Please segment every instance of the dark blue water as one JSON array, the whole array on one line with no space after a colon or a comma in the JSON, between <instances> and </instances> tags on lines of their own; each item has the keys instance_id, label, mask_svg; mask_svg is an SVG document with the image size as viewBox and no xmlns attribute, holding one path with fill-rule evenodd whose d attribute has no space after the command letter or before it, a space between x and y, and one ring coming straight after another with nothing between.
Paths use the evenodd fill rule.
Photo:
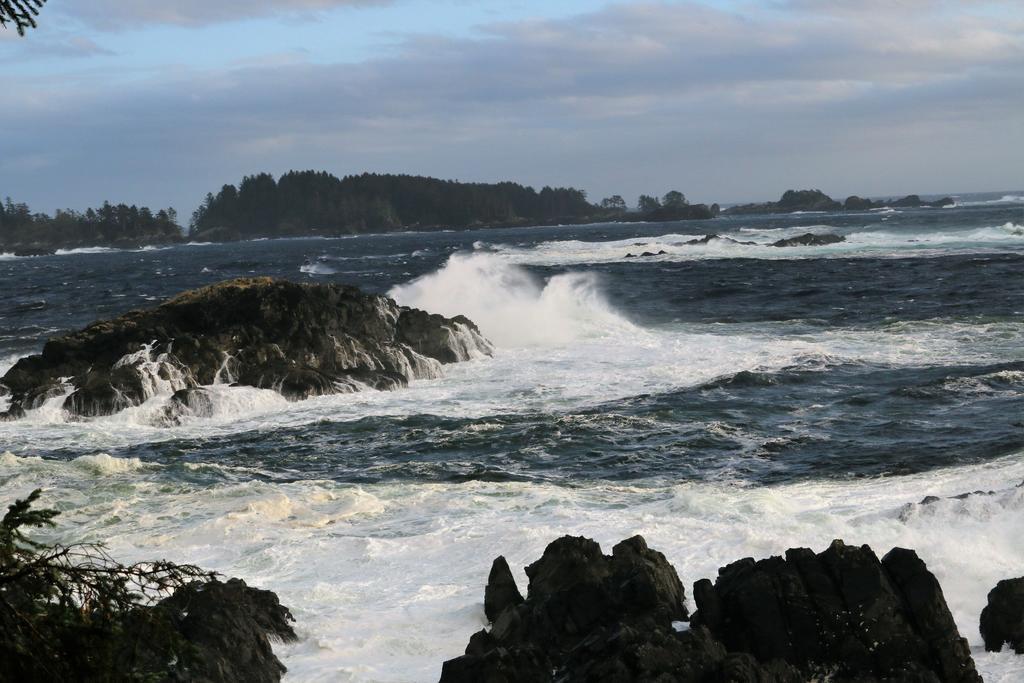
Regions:
<instances>
[{"instance_id":1,"label":"dark blue water","mask_svg":"<svg viewBox=\"0 0 1024 683\"><path fill-rule=\"evenodd\" d=\"M444 269L452 254L472 254L532 278L539 290L566 273L582 273L612 311L670 346L674 335L702 335L707 347L684 363L723 367L706 377L657 380L658 367L641 368L652 376L649 389L602 399L600 390L549 404L535 396L472 390L480 405L469 412L426 403L381 411L332 413L329 407L298 421L282 415L205 430L199 425L180 433L154 428L122 439L113 425L10 424L0 427L0 450L71 459L92 443L113 455L169 464L183 477L186 462L214 462L255 468L260 478L282 481L316 478L362 483L397 481L541 481L569 485L592 479L629 481L739 480L757 483L902 474L989 460L1024 449L1024 212L1020 203L988 203L943 210L730 218L675 224L623 224L285 240L0 259L0 360L37 352L46 338L137 307L151 306L183 290L239 276L267 275L305 281L349 283L379 293ZM791 250L720 243L709 248L681 244L690 237L714 233L765 245L778 238L808 231L847 235L847 244ZM740 336L811 345L782 363L730 363L730 341ZM601 384L637 372L643 351L630 352L628 362L607 358L598 375L572 374L567 382ZM583 359L608 350L592 348L592 330L557 346L563 364L572 365L574 345ZM508 373L529 373L530 357L543 358L553 347L536 345L519 352ZM666 247L671 253L655 258L625 258L626 253ZM465 281L467 295L482 286L481 281Z\"/></svg>"}]
</instances>

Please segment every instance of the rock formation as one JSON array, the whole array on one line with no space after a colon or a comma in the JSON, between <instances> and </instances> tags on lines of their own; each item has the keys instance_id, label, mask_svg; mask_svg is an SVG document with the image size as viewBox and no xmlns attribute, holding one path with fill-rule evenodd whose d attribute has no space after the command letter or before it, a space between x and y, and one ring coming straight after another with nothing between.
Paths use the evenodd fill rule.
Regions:
<instances>
[{"instance_id":1,"label":"rock formation","mask_svg":"<svg viewBox=\"0 0 1024 683\"><path fill-rule=\"evenodd\" d=\"M777 202L770 202L740 205L727 208L724 212L732 215L741 214L776 213L790 213L798 211L837 211L843 208L841 204L819 190L787 190Z\"/></svg>"},{"instance_id":2,"label":"rock formation","mask_svg":"<svg viewBox=\"0 0 1024 683\"><path fill-rule=\"evenodd\" d=\"M922 200L918 195L909 195L904 197L876 201L855 195L848 196L842 204L819 190L787 190L778 201L738 205L723 210L726 214L739 215L746 214L807 212L862 211L889 207L898 208L919 208L924 207L939 208L955 205L955 200L947 196L933 201Z\"/></svg>"},{"instance_id":3,"label":"rock formation","mask_svg":"<svg viewBox=\"0 0 1024 683\"><path fill-rule=\"evenodd\" d=\"M295 619L273 592L249 587L240 579L230 579L226 582L214 581L191 584L180 589L153 607L147 609L150 619L139 620L139 629L152 629L152 637L137 639L143 646L133 653L135 669L151 673L155 680L181 680L215 682L277 683L287 670L273 653L271 641L286 642L297 639L291 624ZM168 632L177 633L187 646L167 651L165 645L175 642L166 638Z\"/></svg>"},{"instance_id":4,"label":"rock formation","mask_svg":"<svg viewBox=\"0 0 1024 683\"><path fill-rule=\"evenodd\" d=\"M845 236L837 235L829 233L823 234L806 233L791 238L781 239L771 244L771 246L783 248L787 247L808 246L824 246L844 242L846 240Z\"/></svg>"},{"instance_id":5,"label":"rock formation","mask_svg":"<svg viewBox=\"0 0 1024 683\"><path fill-rule=\"evenodd\" d=\"M988 595L987 604L981 615L980 628L986 650L991 651L1000 651L1004 645L1008 645L1018 654L1024 654L1024 578L1001 580Z\"/></svg>"},{"instance_id":6,"label":"rock formation","mask_svg":"<svg viewBox=\"0 0 1024 683\"><path fill-rule=\"evenodd\" d=\"M493 626L472 636L464 656L443 663L441 683L472 681L645 681L697 683L744 681L764 683L803 683L808 680L981 683L966 643L959 635L937 581L913 551L895 548L880 561L868 546L850 547L837 540L822 554L799 548L766 560L743 559L720 570L716 581L700 580L693 586L697 610L688 624L684 590L672 566L638 536L616 544L611 556L604 556L595 541L564 536L548 546L541 559L525 569L529 580L528 598L522 600L504 557L495 561L488 580L484 609Z\"/></svg>"},{"instance_id":7,"label":"rock formation","mask_svg":"<svg viewBox=\"0 0 1024 683\"><path fill-rule=\"evenodd\" d=\"M20 359L0 380L0 393L11 393L11 407L5 417L14 419L54 397L65 396L63 406L72 416L87 417L111 414L140 403L157 394L175 395L168 408L171 412L199 409L209 401L198 387L218 383L236 384L276 390L290 400L363 388L394 389L413 379L439 377L442 365L490 354L492 348L471 321L463 317L448 318L400 306L387 297L366 294L353 287L329 284L299 284L267 278L242 278L183 293L153 309L132 312L48 341L40 354Z\"/></svg>"}]
</instances>

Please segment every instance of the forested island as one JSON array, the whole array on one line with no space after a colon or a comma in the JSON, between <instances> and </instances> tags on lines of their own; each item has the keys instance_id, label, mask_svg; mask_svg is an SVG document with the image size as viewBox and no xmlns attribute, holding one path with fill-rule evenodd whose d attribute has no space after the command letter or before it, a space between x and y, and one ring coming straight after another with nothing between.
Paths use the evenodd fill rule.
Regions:
<instances>
[{"instance_id":1,"label":"forested island","mask_svg":"<svg viewBox=\"0 0 1024 683\"><path fill-rule=\"evenodd\" d=\"M37 255L53 253L57 249L92 247L138 248L144 246L180 242L184 239L182 229L178 224L175 210L170 208L154 211L149 208L132 205L103 203L100 208L79 212L71 210L58 210L53 216L43 213L33 213L27 204L14 202L8 197L0 206L0 253L12 253L16 255Z\"/></svg>"},{"instance_id":2,"label":"forested island","mask_svg":"<svg viewBox=\"0 0 1024 683\"><path fill-rule=\"evenodd\" d=\"M924 207L937 208L955 205L955 199L946 197L933 201L922 200L920 196L914 194L899 198L873 200L851 195L841 203L816 188L807 190L787 190L777 202L768 202L737 205L723 210L728 213L735 215L775 213L790 213L798 211L864 211L885 208L920 208Z\"/></svg>"},{"instance_id":3,"label":"forested island","mask_svg":"<svg viewBox=\"0 0 1024 683\"><path fill-rule=\"evenodd\" d=\"M245 176L238 185L226 184L215 194L209 192L193 214L186 234L172 208L154 211L147 207L104 202L99 209L59 210L53 215L32 212L27 205L7 199L0 207L0 253L35 255L52 253L57 249L92 247L136 248L191 240L217 242L276 237L333 236L413 230L462 229L637 221L659 222L712 219L722 212L732 215L786 213L801 211L862 211L886 207L901 208L942 207L956 204L950 197L928 202L913 194L899 199L868 200L854 195L840 203L819 190L787 190L777 202L738 205L721 210L718 204L691 204L682 192L672 190L660 198L643 194L632 209L619 194L591 204L584 190L568 187L544 187L539 190L513 182L470 183L420 176L364 173L340 178L324 171L290 171L277 178L266 172Z\"/></svg>"},{"instance_id":4,"label":"forested island","mask_svg":"<svg viewBox=\"0 0 1024 683\"><path fill-rule=\"evenodd\" d=\"M216 195L210 193L192 216L190 238L209 242L266 237L321 235L328 236L374 232L522 226L542 224L632 220L680 220L712 218L717 207L689 204L681 192L666 193L664 201L643 195L640 200L640 213L629 212L625 201L618 195L606 199L597 205L588 202L586 192L574 188L544 187L540 191L513 182L469 183L411 175L363 174L340 178L323 171L291 171L276 179L268 173L246 176L239 185L224 185Z\"/></svg>"}]
</instances>

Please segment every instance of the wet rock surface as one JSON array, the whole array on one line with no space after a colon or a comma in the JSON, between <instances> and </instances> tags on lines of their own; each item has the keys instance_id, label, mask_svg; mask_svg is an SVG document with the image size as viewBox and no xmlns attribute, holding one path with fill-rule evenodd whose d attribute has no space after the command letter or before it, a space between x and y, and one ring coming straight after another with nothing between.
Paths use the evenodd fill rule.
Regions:
<instances>
[{"instance_id":1,"label":"wet rock surface","mask_svg":"<svg viewBox=\"0 0 1024 683\"><path fill-rule=\"evenodd\" d=\"M472 322L461 316L450 318L400 306L389 298L364 293L353 287L329 284L300 284L268 278L241 278L184 293L155 308L130 313L48 341L40 354L20 359L0 380L11 396L8 420L66 393L62 407L75 417L108 415L138 404L159 393L174 394L172 413L183 406L193 411L203 402L201 396L176 393L216 383L235 384L276 390L290 400L366 388L395 389L413 379L439 377L441 365L490 354L492 349Z\"/></svg>"},{"instance_id":2,"label":"wet rock surface","mask_svg":"<svg viewBox=\"0 0 1024 683\"><path fill-rule=\"evenodd\" d=\"M153 607L143 608L146 614L137 617L132 650L124 652L124 669L142 673L157 681L188 681L210 683L245 681L255 683L277 683L287 670L273 652L272 642L296 641L292 615L273 592L249 587L241 579L230 579L225 582L215 581L194 583L179 589Z\"/></svg>"},{"instance_id":3,"label":"wet rock surface","mask_svg":"<svg viewBox=\"0 0 1024 683\"><path fill-rule=\"evenodd\" d=\"M494 561L486 590L485 609L492 628L473 634L464 656L443 663L441 683L471 681L615 681L796 683L826 677L834 681L980 682L966 641L959 635L937 580L912 550L894 548L881 561L868 546L848 546L838 540L820 554L801 548L788 550L784 556L757 561L747 558L721 568L715 582L703 578L693 586L697 611L689 621L682 584L666 559L637 536L616 545L611 556L604 556L596 542L584 538L562 537L548 546L542 558L525 569L530 582L527 598L522 601L504 557Z\"/></svg>"},{"instance_id":4,"label":"wet rock surface","mask_svg":"<svg viewBox=\"0 0 1024 683\"><path fill-rule=\"evenodd\" d=\"M847 241L844 235L806 233L801 235L785 239L781 239L771 244L771 246L783 248L787 247L808 246L825 246Z\"/></svg>"},{"instance_id":5,"label":"wet rock surface","mask_svg":"<svg viewBox=\"0 0 1024 683\"><path fill-rule=\"evenodd\" d=\"M1008 646L1017 654L1024 654L1024 577L1000 581L988 595L987 604L982 612L980 622L980 630L986 650L997 652Z\"/></svg>"}]
</instances>

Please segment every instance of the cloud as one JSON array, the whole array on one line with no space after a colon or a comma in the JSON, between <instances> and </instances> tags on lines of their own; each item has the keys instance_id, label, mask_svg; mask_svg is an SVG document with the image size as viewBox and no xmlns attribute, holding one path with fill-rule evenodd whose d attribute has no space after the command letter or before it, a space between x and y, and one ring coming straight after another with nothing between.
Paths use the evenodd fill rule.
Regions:
<instances>
[{"instance_id":1,"label":"cloud","mask_svg":"<svg viewBox=\"0 0 1024 683\"><path fill-rule=\"evenodd\" d=\"M1001 189L1019 180L1017 152L1024 144L1020 113L1024 104L1024 27L1021 20L962 11L954 21L924 16L913 22L885 21L881 4L868 14L827 15L789 10L739 15L695 4L647 3L615 6L571 19L491 25L478 38L409 37L390 55L357 64L316 64L298 55L222 70L172 70L129 88L99 87L93 78L55 83L12 82L0 119L3 129L26 131L0 140L0 158L36 160L20 174L9 160L0 170L3 191L45 205L95 202L107 197L192 209L207 191L257 170L324 167L340 174L368 170L423 173L457 178L584 186L598 196L681 189L696 200L723 201L774 197L788 187L814 186L839 194ZM58 188L54 197L35 188Z\"/></svg>"},{"instance_id":2,"label":"cloud","mask_svg":"<svg viewBox=\"0 0 1024 683\"><path fill-rule=\"evenodd\" d=\"M174 0L170 2L165 0L77 0L63 8L64 12L102 30L117 30L150 25L165 24L183 26L196 26L278 15L304 15L344 7L361 7L391 4L391 0Z\"/></svg>"}]
</instances>

